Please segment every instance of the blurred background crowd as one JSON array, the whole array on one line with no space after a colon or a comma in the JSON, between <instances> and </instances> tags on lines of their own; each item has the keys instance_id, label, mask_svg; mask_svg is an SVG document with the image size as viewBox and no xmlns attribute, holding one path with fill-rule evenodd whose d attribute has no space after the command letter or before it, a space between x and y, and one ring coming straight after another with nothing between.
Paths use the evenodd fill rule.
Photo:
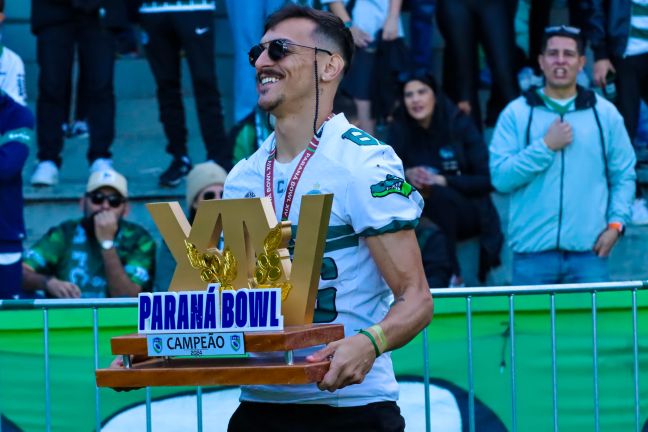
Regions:
<instances>
[{"instance_id":1,"label":"blurred background crowd","mask_svg":"<svg viewBox=\"0 0 648 432\"><path fill-rule=\"evenodd\" d=\"M18 0L0 0L0 21L31 29L35 67L25 68L21 57L32 55L3 23L0 57L0 134L0 281L0 298L133 296L142 291L167 289L173 260L141 208L144 201L184 197L188 217L192 221L199 200L220 199L227 173L237 162L253 153L272 131L272 119L256 106L256 76L248 61L248 50L262 39L264 19L283 5L286 0L32 0L30 6ZM506 196L494 192L488 146L502 128L500 114L516 99L543 89L547 72L538 59L547 55L547 33L552 31L584 41L585 64L573 75L580 92L591 91L616 106L635 159L624 173L635 186L619 220L608 220L619 235L648 223L648 208L642 192L642 168L648 161L648 0L316 0L294 2L331 11L351 30L356 47L354 61L340 88L335 108L359 128L394 147L404 163L406 179L425 194L426 207L417 234L430 287L441 287L512 282L509 275L494 277L489 273L507 263L506 227L511 225ZM141 88L155 89L146 104L132 104L119 98L126 90L137 95ZM624 249L624 260L641 261L640 242L630 242L633 247ZM614 179L607 174L617 160L605 157L606 193L614 191ZM610 249L599 254L594 237L588 249L606 260ZM146 60L146 70L123 66ZM476 254L460 252L472 240ZM26 224L23 220L23 194L27 204ZM140 139L151 129L156 139Z\"/></svg>"}]
</instances>

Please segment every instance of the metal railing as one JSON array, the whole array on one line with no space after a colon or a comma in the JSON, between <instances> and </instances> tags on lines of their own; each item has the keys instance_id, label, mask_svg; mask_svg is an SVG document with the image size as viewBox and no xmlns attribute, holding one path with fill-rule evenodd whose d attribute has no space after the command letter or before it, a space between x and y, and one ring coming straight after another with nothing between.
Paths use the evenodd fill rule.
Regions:
<instances>
[{"instance_id":1,"label":"metal railing","mask_svg":"<svg viewBox=\"0 0 648 432\"><path fill-rule=\"evenodd\" d=\"M469 430L475 432L475 384L473 366L473 309L472 300L476 297L507 297L510 334L511 427L514 432L518 430L517 422L515 348L515 296L549 295L552 374L553 429L558 432L558 392L556 336L556 313L555 296L564 294L587 293L591 294L591 302L594 387L594 423L596 432L600 430L600 421L597 328L597 293L615 291L630 292L632 301L631 312L632 318L634 401L635 431L640 432L639 362L637 311L637 291L648 289L648 281L634 281L630 282L502 287L456 288L434 289L430 290L436 301L449 298L465 298L465 305L467 332L467 369L469 421ZM4 310L43 310L43 335L45 372L44 376L45 396L45 431L51 431L51 404L48 311L56 309L91 309L93 314L94 369L99 367L98 309L136 307L138 299L84 299L64 300L0 300L0 312ZM422 333L423 351L423 378L425 383L429 383L429 371L428 332L426 328ZM431 431L431 420L429 386L424 384L426 431ZM151 389L146 387L146 428L148 432L152 431L151 408ZM202 388L196 387L198 432L202 432ZM100 401L99 388L95 386L95 415L96 431L101 430Z\"/></svg>"},{"instance_id":2,"label":"metal railing","mask_svg":"<svg viewBox=\"0 0 648 432\"><path fill-rule=\"evenodd\" d=\"M468 365L469 427L471 432L475 432L474 377L473 365L472 308L472 297L507 296L509 305L510 352L511 398L511 429L517 432L515 345L515 307L514 300L516 295L548 295L550 300L551 348L552 364L553 431L558 432L558 421L556 331L556 315L555 298L556 294L580 293L590 293L591 299L593 360L594 384L594 421L595 431L600 431L600 418L598 369L597 320L597 292L626 291L631 293L632 303L631 309L632 319L634 398L634 407L635 431L640 432L639 366L637 311L637 291L648 289L648 281L632 281L628 282L545 285L505 287L454 288L430 289L431 293L436 300L444 298L465 298L466 308ZM426 428L430 432L430 406L426 403ZM427 328L423 332L424 346L427 346ZM427 400L428 386L424 386ZM423 356L429 355L426 348Z\"/></svg>"}]
</instances>

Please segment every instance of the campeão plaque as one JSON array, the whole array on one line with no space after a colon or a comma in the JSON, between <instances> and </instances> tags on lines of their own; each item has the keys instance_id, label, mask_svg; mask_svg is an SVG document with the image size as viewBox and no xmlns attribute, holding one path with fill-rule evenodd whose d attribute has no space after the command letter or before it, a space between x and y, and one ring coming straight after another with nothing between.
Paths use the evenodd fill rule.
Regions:
<instances>
[{"instance_id":1,"label":"campe\u00e3o plaque","mask_svg":"<svg viewBox=\"0 0 648 432\"><path fill-rule=\"evenodd\" d=\"M204 201L200 203L193 225L189 224L178 203L154 203L147 206L177 264L169 291L164 293L141 293L138 299L138 333L111 338L112 353L123 357L123 366L96 370L98 387L132 388L147 386L272 384L300 384L320 381L328 369L329 361L310 363L294 355L294 350L328 343L344 337L344 327L339 324L312 324L326 235L332 202L332 194L303 196L292 260L288 248L292 233L291 222L278 222L269 199L264 198ZM248 357L249 353L284 352L280 357ZM217 249L222 237L224 249Z\"/></svg>"}]
</instances>

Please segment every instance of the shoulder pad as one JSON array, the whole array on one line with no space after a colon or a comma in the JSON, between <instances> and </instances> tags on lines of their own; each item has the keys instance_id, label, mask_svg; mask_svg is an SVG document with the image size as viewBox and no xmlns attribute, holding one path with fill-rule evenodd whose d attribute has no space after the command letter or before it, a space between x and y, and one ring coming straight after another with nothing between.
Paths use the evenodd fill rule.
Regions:
<instances>
[{"instance_id":1,"label":"shoulder pad","mask_svg":"<svg viewBox=\"0 0 648 432\"><path fill-rule=\"evenodd\" d=\"M375 145L381 145L381 142L369 134L364 131L357 128L349 128L342 136L342 138L347 139L353 142L358 145L362 146Z\"/></svg>"}]
</instances>

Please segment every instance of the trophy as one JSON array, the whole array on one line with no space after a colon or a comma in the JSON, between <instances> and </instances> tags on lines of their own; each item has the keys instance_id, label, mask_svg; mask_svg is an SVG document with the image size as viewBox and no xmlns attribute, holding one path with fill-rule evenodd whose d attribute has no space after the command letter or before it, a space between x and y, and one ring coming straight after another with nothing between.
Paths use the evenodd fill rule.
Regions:
<instances>
[{"instance_id":1,"label":"trophy","mask_svg":"<svg viewBox=\"0 0 648 432\"><path fill-rule=\"evenodd\" d=\"M310 363L294 354L295 350L325 344L345 337L342 324L312 324L328 225L333 197L328 195L303 195L292 259L289 250L293 227L289 221L278 222L269 198L261 198L203 201L199 205L193 225L190 225L178 203L150 203L147 207L177 264L168 293L140 293L138 300L138 333L111 338L112 353L123 357L123 366L96 370L96 380L99 387L128 388L155 386L279 384L302 384L320 381L328 370L329 360ZM253 355L271 352L275 355ZM224 247L218 249L222 237Z\"/></svg>"}]
</instances>

